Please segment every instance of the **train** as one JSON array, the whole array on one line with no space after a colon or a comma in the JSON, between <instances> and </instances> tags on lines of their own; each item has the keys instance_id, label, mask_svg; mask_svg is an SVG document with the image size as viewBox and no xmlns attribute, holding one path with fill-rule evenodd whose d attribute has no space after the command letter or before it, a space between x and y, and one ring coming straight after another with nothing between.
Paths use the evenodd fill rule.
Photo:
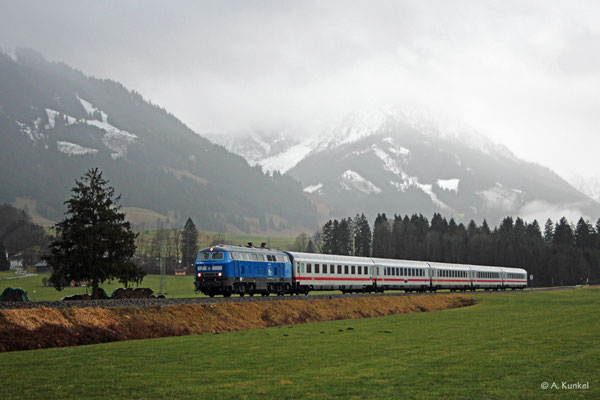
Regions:
<instances>
[{"instance_id":1,"label":"train","mask_svg":"<svg viewBox=\"0 0 600 400\"><path fill-rule=\"evenodd\" d=\"M259 248L250 243L246 246L216 245L200 251L195 262L195 290L211 297L218 295L229 297L234 294L241 296L250 295L305 295L312 291L340 291L344 293L381 293L387 290L403 290L407 292L434 292L438 290L462 291L482 289L487 290L521 290L527 287L527 270L520 268L515 268L420 261L282 251L267 248L264 243Z\"/></svg>"}]
</instances>

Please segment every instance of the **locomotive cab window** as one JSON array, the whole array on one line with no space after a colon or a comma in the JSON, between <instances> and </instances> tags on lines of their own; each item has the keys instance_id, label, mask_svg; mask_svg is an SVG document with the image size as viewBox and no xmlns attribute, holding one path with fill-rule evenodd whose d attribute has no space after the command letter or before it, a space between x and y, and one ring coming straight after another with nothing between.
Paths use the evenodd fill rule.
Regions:
<instances>
[{"instance_id":1,"label":"locomotive cab window","mask_svg":"<svg viewBox=\"0 0 600 400\"><path fill-rule=\"evenodd\" d=\"M208 252L204 252L200 254L199 257L200 260L209 260L210 258L210 253Z\"/></svg>"},{"instance_id":2,"label":"locomotive cab window","mask_svg":"<svg viewBox=\"0 0 600 400\"><path fill-rule=\"evenodd\" d=\"M224 258L224 253L222 252L213 252L212 255L212 260L223 260Z\"/></svg>"}]
</instances>

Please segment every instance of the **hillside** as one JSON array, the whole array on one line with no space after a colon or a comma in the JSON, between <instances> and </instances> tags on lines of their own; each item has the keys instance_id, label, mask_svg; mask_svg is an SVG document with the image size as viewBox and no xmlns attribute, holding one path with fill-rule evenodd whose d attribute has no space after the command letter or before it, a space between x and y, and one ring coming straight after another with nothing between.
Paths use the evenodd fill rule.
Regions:
<instances>
[{"instance_id":1,"label":"hillside","mask_svg":"<svg viewBox=\"0 0 600 400\"><path fill-rule=\"evenodd\" d=\"M268 224L279 229L313 229L316 225L315 209L303 194L301 185L290 177L263 174L260 168L253 168L242 158L198 135L172 115L116 82L89 77L61 63L48 62L40 55L30 50L18 49L15 58L0 53L0 169L0 201L12 203L34 201L41 217L56 221L63 215L63 204L75 180L89 167L99 167L121 195L123 205L135 209L138 215L164 216L167 223L181 223L190 215L200 228L219 231L262 232Z\"/></svg>"}]
</instances>

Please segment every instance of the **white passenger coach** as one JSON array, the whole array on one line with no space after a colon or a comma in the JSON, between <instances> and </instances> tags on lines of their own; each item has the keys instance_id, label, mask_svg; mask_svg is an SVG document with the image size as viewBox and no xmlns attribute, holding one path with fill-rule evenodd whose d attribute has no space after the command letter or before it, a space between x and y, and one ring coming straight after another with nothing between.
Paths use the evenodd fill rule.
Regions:
<instances>
[{"instance_id":1,"label":"white passenger coach","mask_svg":"<svg viewBox=\"0 0 600 400\"><path fill-rule=\"evenodd\" d=\"M460 291L481 289L490 290L522 289L527 286L527 273L525 269L500 267L389 259L292 252L286 252L292 261L294 285L297 293L307 293L314 290L340 290L344 292L382 292L386 290L423 291L435 291L448 288L452 291Z\"/></svg>"}]
</instances>

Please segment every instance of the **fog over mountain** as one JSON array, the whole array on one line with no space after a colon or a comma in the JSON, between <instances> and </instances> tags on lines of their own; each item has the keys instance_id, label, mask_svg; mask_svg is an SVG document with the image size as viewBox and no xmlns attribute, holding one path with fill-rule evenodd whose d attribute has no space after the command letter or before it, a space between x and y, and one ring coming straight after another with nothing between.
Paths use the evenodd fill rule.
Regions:
<instances>
[{"instance_id":1,"label":"fog over mountain","mask_svg":"<svg viewBox=\"0 0 600 400\"><path fill-rule=\"evenodd\" d=\"M518 157L548 166L568 179L574 173L586 179L599 175L594 149L600 148L600 103L596 100L600 84L600 8L595 1L578 1L576 5L562 1L420 1L416 0L357 2L338 1L316 2L209 2L181 1L169 3L153 0L141 3L129 0L108 2L65 0L53 2L27 0L0 3L0 46L10 49L20 46L35 48L51 60L62 61L95 76L111 78L141 93L174 114L198 133L228 134L253 129L291 132L318 129L355 110L411 102L436 108L465 121L496 142L504 144Z\"/></svg>"},{"instance_id":2,"label":"fog over mountain","mask_svg":"<svg viewBox=\"0 0 600 400\"><path fill-rule=\"evenodd\" d=\"M600 103L596 100L600 85L600 7L595 1L580 1L575 5L560 1L420 1L416 0L359 2L198 2L187 0L169 3L153 0L141 3L131 0L101 2L68 0L53 2L25 0L17 2L0 2L0 46L13 55L17 47L33 48L49 60L63 62L87 74L116 81L178 117L191 131L215 141L265 169L285 171L304 185L301 189L322 185L320 198L317 189L305 191L319 210L329 209L335 185L352 187L350 180L387 196L391 180L405 187L402 173L379 183L366 172L349 168L339 171L333 165L321 172L338 174L319 181L308 176L307 164L326 148L334 165L350 153L361 152L360 160L371 159L370 171L382 171L383 155L372 147L387 152L385 139L390 138L395 146L409 150L412 158L402 161L402 154L389 154L409 178L419 178L402 193L424 192L426 208L436 203L424 188L454 193L462 193L467 209L442 201L459 215L484 215L480 195L497 183L526 193L504 211L538 217L580 213L596 219L589 197L600 198L597 150L600 146ZM468 176L441 176L456 166L456 153L464 168L466 152L506 157L507 164L495 164L498 171L507 168L504 180L515 174L508 170L522 162L526 171L554 190L538 186L527 188L495 181L492 174L474 184L469 201L464 197ZM116 124L104 107L82 97L94 119L80 113L84 103L63 110L55 104L40 104L41 113L47 108L62 114L67 126L72 125L64 115L91 121L81 125L91 130L115 127L121 135L101 144L118 160L126 160L141 141L122 132L143 136ZM398 109L406 127L380 128L364 115L387 109ZM94 149L101 155L105 148L64 140L57 151L89 157ZM368 133L344 143L349 118L368 127ZM442 149L449 164L434 164L413 169L436 148ZM428 110L423 121L439 134L428 136L427 127L414 126L408 116L416 110ZM460 136L445 136L449 121L461 121L450 130ZM23 121L35 138L40 128ZM561 177L586 194L582 199ZM480 152L481 145L494 147L490 153ZM485 159L475 166L483 174ZM558 173L540 173L546 167ZM458 178L458 192L451 189ZM557 189L564 195L552 197Z\"/></svg>"}]
</instances>

